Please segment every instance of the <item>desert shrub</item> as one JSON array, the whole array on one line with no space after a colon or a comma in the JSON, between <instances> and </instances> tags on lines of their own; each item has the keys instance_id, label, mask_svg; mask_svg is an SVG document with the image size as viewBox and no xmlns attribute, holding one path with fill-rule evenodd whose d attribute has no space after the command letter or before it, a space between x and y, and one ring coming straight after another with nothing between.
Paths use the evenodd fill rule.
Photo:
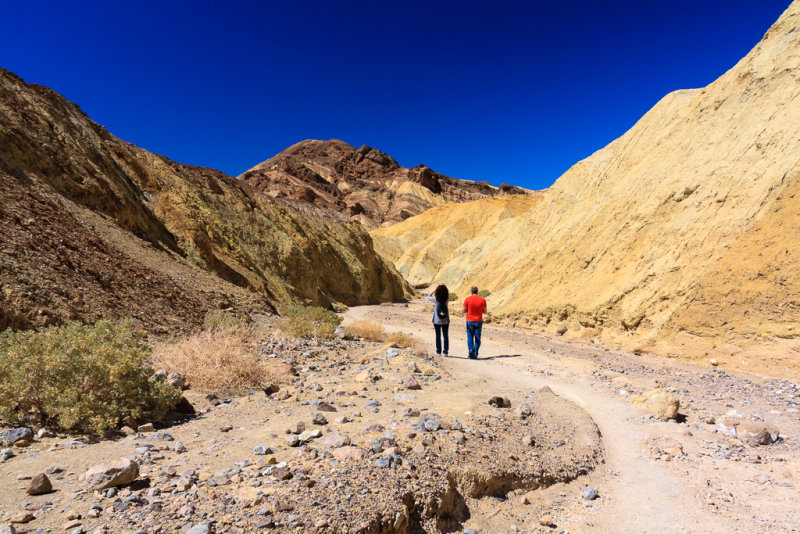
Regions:
<instances>
[{"instance_id":1,"label":"desert shrub","mask_svg":"<svg viewBox=\"0 0 800 534\"><path fill-rule=\"evenodd\" d=\"M350 333L361 338L378 342L383 341L385 333L382 324L377 322L365 320L357 320L347 327L347 329Z\"/></svg>"},{"instance_id":2,"label":"desert shrub","mask_svg":"<svg viewBox=\"0 0 800 534\"><path fill-rule=\"evenodd\" d=\"M269 382L281 381L278 365L258 360L253 346L249 341L253 329L244 327L221 327L211 329L177 340L157 344L153 351L152 358L155 367L180 374L192 387L221 394L233 394L242 392Z\"/></svg>"},{"instance_id":3,"label":"desert shrub","mask_svg":"<svg viewBox=\"0 0 800 534\"><path fill-rule=\"evenodd\" d=\"M459 297L454 293L450 292L449 295L449 301L451 302L459 300Z\"/></svg>"},{"instance_id":4,"label":"desert shrub","mask_svg":"<svg viewBox=\"0 0 800 534\"><path fill-rule=\"evenodd\" d=\"M396 332L388 335L385 339L386 342L394 345L401 348L408 348L413 347L417 344L413 337L409 334L404 332Z\"/></svg>"},{"instance_id":5,"label":"desert shrub","mask_svg":"<svg viewBox=\"0 0 800 534\"><path fill-rule=\"evenodd\" d=\"M227 310L215 309L210 309L206 314L204 318L204 325L207 329L220 328L231 328L243 325L246 321L241 317Z\"/></svg>"},{"instance_id":6,"label":"desert shrub","mask_svg":"<svg viewBox=\"0 0 800 534\"><path fill-rule=\"evenodd\" d=\"M484 298L489 297L487 296L491 295L491 291L487 289L483 289L478 292L478 295Z\"/></svg>"},{"instance_id":7,"label":"desert shrub","mask_svg":"<svg viewBox=\"0 0 800 534\"><path fill-rule=\"evenodd\" d=\"M24 424L33 417L43 424L68 431L98 436L109 434L124 416L130 415L139 420L158 421L180 400L181 392L163 381L149 381L154 371L145 363L150 351L143 341L144 334L134 330L130 321L111 322L101 321L92 326L75 323L60 327L50 327L40 331L15 332L10 330L0 333L0 418L13 424Z\"/></svg>"},{"instance_id":8,"label":"desert shrub","mask_svg":"<svg viewBox=\"0 0 800 534\"><path fill-rule=\"evenodd\" d=\"M295 337L314 337L322 339L331 339L342 320L343 319L334 312L320 307L294 306L285 310L283 314L284 318L279 324L279 328L289 334Z\"/></svg>"}]
</instances>

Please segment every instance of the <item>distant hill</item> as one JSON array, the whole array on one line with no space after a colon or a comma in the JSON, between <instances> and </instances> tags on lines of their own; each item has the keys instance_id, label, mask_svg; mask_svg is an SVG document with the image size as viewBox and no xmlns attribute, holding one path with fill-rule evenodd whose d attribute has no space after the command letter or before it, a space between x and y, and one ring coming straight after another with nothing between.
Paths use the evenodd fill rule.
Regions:
<instances>
[{"instance_id":1,"label":"distant hill","mask_svg":"<svg viewBox=\"0 0 800 534\"><path fill-rule=\"evenodd\" d=\"M601 337L610 342L708 360L707 354L721 354L743 368L762 360L765 366L784 365L800 369L800 233L800 2L795 1L745 59L706 88L669 93L623 136L571 168L536 200L515 210L492 199L433 210L373 234L380 248L413 284L446 282L461 295L473 284L490 290L489 309L514 321L581 339ZM472 224L479 213L481 224Z\"/></svg>"},{"instance_id":2,"label":"distant hill","mask_svg":"<svg viewBox=\"0 0 800 534\"><path fill-rule=\"evenodd\" d=\"M234 178L214 170L179 164L118 139L87 117L78 107L50 89L26 83L8 70L0 71L0 328L25 328L74 320L93 321L99 318L130 316L149 329L192 327L201 323L208 309L233 307L253 311L270 311L283 304L306 303L326 306L335 301L352 304L402 299L410 290L397 271L374 252L371 238L359 223L331 221L310 217L265 195Z\"/></svg>"},{"instance_id":3,"label":"distant hill","mask_svg":"<svg viewBox=\"0 0 800 534\"><path fill-rule=\"evenodd\" d=\"M504 184L497 188L485 182L473 182L452 178L436 172L423 165L409 169L401 166L391 157L380 151L367 146L356 148L340 140L307 140L296 144L242 174L239 178L274 198L281 198L301 206L306 205L341 214L346 218L360 221L366 228L374 228L387 223L399 222L435 206L451 202L461 202L507 194L526 194L524 189Z\"/></svg>"}]
</instances>

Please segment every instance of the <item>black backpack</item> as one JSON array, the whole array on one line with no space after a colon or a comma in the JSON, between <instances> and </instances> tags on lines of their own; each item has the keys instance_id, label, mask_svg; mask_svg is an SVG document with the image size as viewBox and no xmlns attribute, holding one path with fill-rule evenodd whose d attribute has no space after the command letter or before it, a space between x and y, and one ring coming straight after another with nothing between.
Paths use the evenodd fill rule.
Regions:
<instances>
[{"instance_id":1,"label":"black backpack","mask_svg":"<svg viewBox=\"0 0 800 534\"><path fill-rule=\"evenodd\" d=\"M447 318L448 316L448 310L446 305L440 302L437 302L436 309L436 315L440 318Z\"/></svg>"}]
</instances>

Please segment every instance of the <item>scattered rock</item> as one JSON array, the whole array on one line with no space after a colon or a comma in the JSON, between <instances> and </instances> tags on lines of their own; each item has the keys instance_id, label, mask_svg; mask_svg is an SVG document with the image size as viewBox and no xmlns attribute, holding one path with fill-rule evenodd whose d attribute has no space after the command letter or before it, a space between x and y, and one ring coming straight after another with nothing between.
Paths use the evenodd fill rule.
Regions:
<instances>
[{"instance_id":1,"label":"scattered rock","mask_svg":"<svg viewBox=\"0 0 800 534\"><path fill-rule=\"evenodd\" d=\"M367 452L359 447L348 445L335 449L332 453L333 457L338 460L344 460L348 459L357 460L364 460L367 456Z\"/></svg>"},{"instance_id":2,"label":"scattered rock","mask_svg":"<svg viewBox=\"0 0 800 534\"><path fill-rule=\"evenodd\" d=\"M549 515L544 515L539 518L539 524L543 526L550 527L552 527L551 528L556 526L551 516Z\"/></svg>"},{"instance_id":3,"label":"scattered rock","mask_svg":"<svg viewBox=\"0 0 800 534\"><path fill-rule=\"evenodd\" d=\"M583 499L588 500L594 500L598 495L598 493L596 489L588 486L583 489L582 495Z\"/></svg>"},{"instance_id":4,"label":"scattered rock","mask_svg":"<svg viewBox=\"0 0 800 534\"><path fill-rule=\"evenodd\" d=\"M312 423L316 425L327 425L328 421L326 417L320 413L315 413L312 417Z\"/></svg>"},{"instance_id":5,"label":"scattered rock","mask_svg":"<svg viewBox=\"0 0 800 534\"><path fill-rule=\"evenodd\" d=\"M12 449L8 448L0 450L0 462L4 462L15 456L15 454Z\"/></svg>"},{"instance_id":6,"label":"scattered rock","mask_svg":"<svg viewBox=\"0 0 800 534\"><path fill-rule=\"evenodd\" d=\"M12 514L9 519L12 524L24 524L32 521L35 517L31 512L27 511L23 511Z\"/></svg>"},{"instance_id":7,"label":"scattered rock","mask_svg":"<svg viewBox=\"0 0 800 534\"><path fill-rule=\"evenodd\" d=\"M182 389L186 389L189 387L183 377L181 377L178 373L169 373L166 379L169 384L174 387Z\"/></svg>"},{"instance_id":8,"label":"scattered rock","mask_svg":"<svg viewBox=\"0 0 800 534\"><path fill-rule=\"evenodd\" d=\"M55 433L53 432L49 429L42 427L44 428L40 428L36 435L38 439L51 438L55 437Z\"/></svg>"},{"instance_id":9,"label":"scattered rock","mask_svg":"<svg viewBox=\"0 0 800 534\"><path fill-rule=\"evenodd\" d=\"M32 496L45 494L51 492L53 489L52 484L46 474L40 473L32 478L26 490L27 494Z\"/></svg>"},{"instance_id":10,"label":"scattered rock","mask_svg":"<svg viewBox=\"0 0 800 534\"><path fill-rule=\"evenodd\" d=\"M410 375L404 378L402 384L404 388L411 390L417 390L421 389L421 386L417 380L412 376Z\"/></svg>"},{"instance_id":11,"label":"scattered rock","mask_svg":"<svg viewBox=\"0 0 800 534\"><path fill-rule=\"evenodd\" d=\"M490 398L488 402L489 405L494 406L500 408L507 408L511 406L510 399L498 396L495 396Z\"/></svg>"},{"instance_id":12,"label":"scattered rock","mask_svg":"<svg viewBox=\"0 0 800 534\"><path fill-rule=\"evenodd\" d=\"M138 429L138 423L135 418L131 416L127 416L123 418L121 422L123 426L127 426L135 431Z\"/></svg>"},{"instance_id":13,"label":"scattered rock","mask_svg":"<svg viewBox=\"0 0 800 534\"><path fill-rule=\"evenodd\" d=\"M33 441L34 435L33 431L29 428L25 427L21 427L3 432L0 436L2 436L1 440L4 446L8 446L24 440L29 442Z\"/></svg>"},{"instance_id":14,"label":"scattered rock","mask_svg":"<svg viewBox=\"0 0 800 534\"><path fill-rule=\"evenodd\" d=\"M532 414L532 410L529 404L521 404L515 411L516 415L520 416L519 417L524 419L528 417Z\"/></svg>"},{"instance_id":15,"label":"scattered rock","mask_svg":"<svg viewBox=\"0 0 800 534\"><path fill-rule=\"evenodd\" d=\"M717 360L714 358L713 357L710 361L710 364L715 367L717 367L719 364L718 360Z\"/></svg>"},{"instance_id":16,"label":"scattered rock","mask_svg":"<svg viewBox=\"0 0 800 534\"><path fill-rule=\"evenodd\" d=\"M140 425L139 426L137 430L137 431L143 433L150 433L155 431L154 427L152 423L148 423Z\"/></svg>"},{"instance_id":17,"label":"scattered rock","mask_svg":"<svg viewBox=\"0 0 800 534\"><path fill-rule=\"evenodd\" d=\"M343 434L337 431L333 431L326 434L315 442L322 447L328 447L332 449L337 449L350 444L351 440L347 434Z\"/></svg>"},{"instance_id":18,"label":"scattered rock","mask_svg":"<svg viewBox=\"0 0 800 534\"><path fill-rule=\"evenodd\" d=\"M317 429L313 430L309 430L301 433L298 437L300 442L304 443L312 440L321 436L322 434L320 430Z\"/></svg>"},{"instance_id":19,"label":"scattered rock","mask_svg":"<svg viewBox=\"0 0 800 534\"><path fill-rule=\"evenodd\" d=\"M12 525L4 523L0 523L0 534L16 534L16 530L15 529Z\"/></svg>"},{"instance_id":20,"label":"scattered rock","mask_svg":"<svg viewBox=\"0 0 800 534\"><path fill-rule=\"evenodd\" d=\"M71 520L64 524L62 528L66 531L76 529L82 525L81 521L79 520Z\"/></svg>"},{"instance_id":21,"label":"scattered rock","mask_svg":"<svg viewBox=\"0 0 800 534\"><path fill-rule=\"evenodd\" d=\"M777 441L779 436L779 432L776 428L762 420L754 416L746 416L737 412L736 410L731 410L719 420L717 427L721 433L736 438L750 446L768 445Z\"/></svg>"},{"instance_id":22,"label":"scattered rock","mask_svg":"<svg viewBox=\"0 0 800 534\"><path fill-rule=\"evenodd\" d=\"M640 395L632 397L630 402L635 405L643 406L654 415L664 421L677 419L680 402L678 398L662 389L655 389Z\"/></svg>"},{"instance_id":23,"label":"scattered rock","mask_svg":"<svg viewBox=\"0 0 800 534\"><path fill-rule=\"evenodd\" d=\"M254 447L253 452L256 455L265 455L270 454L273 452L271 448L265 445L258 445Z\"/></svg>"},{"instance_id":24,"label":"scattered rock","mask_svg":"<svg viewBox=\"0 0 800 534\"><path fill-rule=\"evenodd\" d=\"M129 484L137 478L139 473L139 465L124 456L107 465L101 464L93 467L86 472L85 479L90 488L94 490L100 490Z\"/></svg>"},{"instance_id":25,"label":"scattered rock","mask_svg":"<svg viewBox=\"0 0 800 534\"><path fill-rule=\"evenodd\" d=\"M263 392L268 396L269 396L280 391L280 387L278 385L274 384L263 385L262 388Z\"/></svg>"}]
</instances>

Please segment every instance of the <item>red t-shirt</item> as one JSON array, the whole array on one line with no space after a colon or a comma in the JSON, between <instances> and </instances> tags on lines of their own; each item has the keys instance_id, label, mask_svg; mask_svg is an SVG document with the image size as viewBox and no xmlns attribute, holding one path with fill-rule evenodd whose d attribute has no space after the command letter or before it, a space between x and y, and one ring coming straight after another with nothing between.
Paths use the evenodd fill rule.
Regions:
<instances>
[{"instance_id":1,"label":"red t-shirt","mask_svg":"<svg viewBox=\"0 0 800 534\"><path fill-rule=\"evenodd\" d=\"M466 321L473 322L482 322L482 316L486 309L487 305L485 299L476 294L472 294L465 299L463 304L467 309Z\"/></svg>"}]
</instances>

